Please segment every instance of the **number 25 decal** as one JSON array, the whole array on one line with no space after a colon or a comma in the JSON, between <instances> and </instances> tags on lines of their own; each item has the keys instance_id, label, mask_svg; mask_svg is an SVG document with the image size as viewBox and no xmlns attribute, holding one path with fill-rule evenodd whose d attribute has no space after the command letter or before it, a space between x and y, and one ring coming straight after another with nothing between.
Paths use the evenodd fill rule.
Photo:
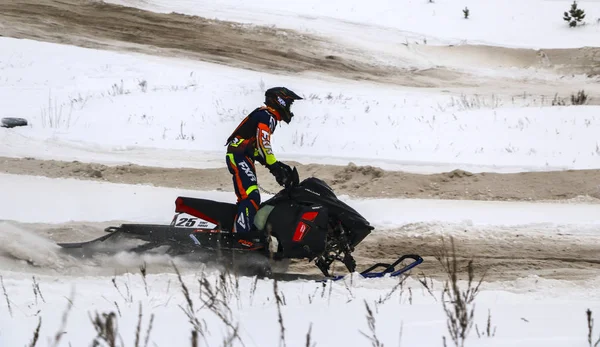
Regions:
<instances>
[{"instance_id":1,"label":"number 25 decal","mask_svg":"<svg viewBox=\"0 0 600 347\"><path fill-rule=\"evenodd\" d=\"M176 225L176 226L181 227L192 227L196 224L197 218L180 218Z\"/></svg>"}]
</instances>

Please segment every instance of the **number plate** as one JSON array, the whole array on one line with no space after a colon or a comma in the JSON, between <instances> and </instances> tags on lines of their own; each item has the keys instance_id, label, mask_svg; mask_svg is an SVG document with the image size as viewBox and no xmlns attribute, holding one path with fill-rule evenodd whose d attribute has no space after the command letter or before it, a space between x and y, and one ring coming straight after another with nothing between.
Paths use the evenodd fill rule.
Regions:
<instances>
[{"instance_id":1,"label":"number plate","mask_svg":"<svg viewBox=\"0 0 600 347\"><path fill-rule=\"evenodd\" d=\"M178 228L184 228L205 229L212 229L216 227L216 224L209 222L205 220L185 213L182 213L177 215L174 222L174 226Z\"/></svg>"}]
</instances>

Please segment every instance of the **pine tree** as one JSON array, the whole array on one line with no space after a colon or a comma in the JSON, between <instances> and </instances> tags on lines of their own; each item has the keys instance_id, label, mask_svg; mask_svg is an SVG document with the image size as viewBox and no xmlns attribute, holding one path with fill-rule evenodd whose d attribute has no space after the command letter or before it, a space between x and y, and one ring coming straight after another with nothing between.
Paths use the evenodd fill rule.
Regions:
<instances>
[{"instance_id":1,"label":"pine tree","mask_svg":"<svg viewBox=\"0 0 600 347\"><path fill-rule=\"evenodd\" d=\"M571 3L571 8L569 12L564 12L564 14L563 19L568 22L570 27L576 27L578 22L580 22L585 18L585 14L584 10L578 8L577 3L576 1L573 1L572 5Z\"/></svg>"}]
</instances>

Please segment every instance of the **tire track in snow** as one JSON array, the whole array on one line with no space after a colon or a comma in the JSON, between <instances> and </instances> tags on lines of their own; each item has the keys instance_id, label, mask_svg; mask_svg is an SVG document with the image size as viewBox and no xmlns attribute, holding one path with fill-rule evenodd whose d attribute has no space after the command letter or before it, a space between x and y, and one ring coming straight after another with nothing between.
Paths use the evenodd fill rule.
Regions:
<instances>
[{"instance_id":1,"label":"tire track in snow","mask_svg":"<svg viewBox=\"0 0 600 347\"><path fill-rule=\"evenodd\" d=\"M600 270L600 226L590 226L585 235L566 235L563 231L578 228L574 226L562 226L559 234L556 227L532 226L471 226L459 224L412 223L404 227L386 230L377 230L356 248L355 254L359 271L376 262L391 262L402 254L415 253L420 255L426 260L413 271L414 275L424 275L437 279L443 279L445 274L436 258L440 248L442 236L455 238L460 266L465 266L470 259L474 260L477 276L487 271L487 281L513 280L534 275L551 279L580 280L597 277ZM89 258L77 258L61 251L55 242L72 242L88 240L102 235L104 227L122 222L114 221L105 223L26 224L13 222L0 222L0 266L6 270L48 274L63 274L76 276L109 275L128 272L137 273L141 265L146 262L149 273L172 272L171 257L160 255L134 255L123 253L114 256L100 255ZM288 272L319 276L318 268L305 260L294 260ZM202 264L178 257L177 264L183 271L196 272L202 270ZM344 270L339 263L335 271Z\"/></svg>"}]
</instances>

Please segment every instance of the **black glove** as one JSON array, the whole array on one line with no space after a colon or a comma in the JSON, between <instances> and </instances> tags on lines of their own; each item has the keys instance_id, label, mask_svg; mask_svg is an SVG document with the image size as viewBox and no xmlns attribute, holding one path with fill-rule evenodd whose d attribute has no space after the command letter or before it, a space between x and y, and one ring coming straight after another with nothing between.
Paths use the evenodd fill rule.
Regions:
<instances>
[{"instance_id":1,"label":"black glove","mask_svg":"<svg viewBox=\"0 0 600 347\"><path fill-rule=\"evenodd\" d=\"M292 171L291 167L279 161L278 161L268 167L270 172L275 178L278 184L282 186L286 186L290 183Z\"/></svg>"}]
</instances>

